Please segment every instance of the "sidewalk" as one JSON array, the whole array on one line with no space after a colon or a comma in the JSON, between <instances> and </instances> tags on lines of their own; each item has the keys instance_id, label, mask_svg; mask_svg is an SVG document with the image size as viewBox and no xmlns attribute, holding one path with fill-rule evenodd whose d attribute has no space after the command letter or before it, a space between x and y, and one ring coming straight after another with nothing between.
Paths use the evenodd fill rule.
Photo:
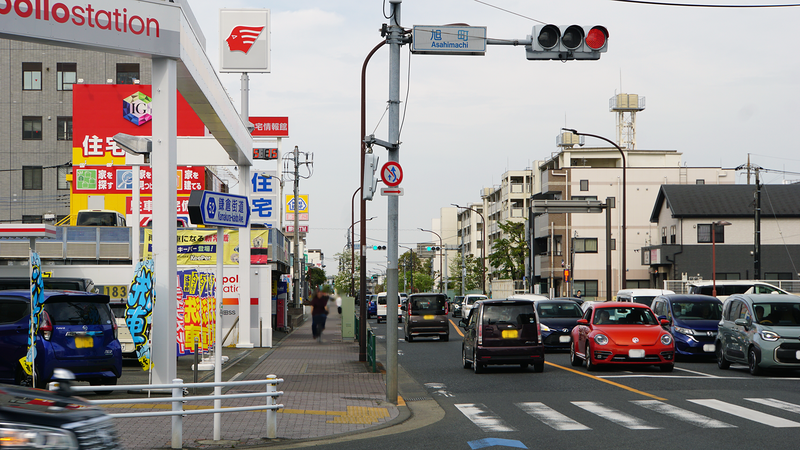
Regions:
<instances>
[{"instance_id":1,"label":"sidewalk","mask_svg":"<svg viewBox=\"0 0 800 450\"><path fill-rule=\"evenodd\" d=\"M188 415L183 418L183 448L223 448L269 445L290 440L324 437L364 430L385 424L399 417L404 403L400 400L400 408L385 401L385 387L383 374L368 372L366 363L359 362L359 346L356 341L341 339L341 316L334 311L328 317L322 344L312 339L310 317L298 328L278 342L273 343L274 349L263 349L263 354L249 367L244 367L229 372L244 371L234 375L224 372L223 381L254 379L264 379L271 373L284 380L277 388L285 393L276 401L285 406L277 414L277 440L266 439L266 412L242 412L222 414L221 441L213 441L213 414ZM126 449L171 448L171 417L149 417L117 419L116 423L121 442ZM158 408L145 404L128 405L118 404L105 408L108 413L172 409L169 404L160 404ZM223 401L223 407L247 406L265 404L264 398L252 399L235 399ZM185 404L184 409L208 408L213 402L192 402ZM261 388L244 386L231 391L252 392Z\"/></svg>"}]
</instances>

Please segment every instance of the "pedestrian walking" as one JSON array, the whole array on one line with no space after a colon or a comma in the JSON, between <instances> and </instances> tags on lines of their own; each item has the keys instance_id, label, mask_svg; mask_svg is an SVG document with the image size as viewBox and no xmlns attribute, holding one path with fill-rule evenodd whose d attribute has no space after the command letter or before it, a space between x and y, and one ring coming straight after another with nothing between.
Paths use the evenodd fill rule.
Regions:
<instances>
[{"instance_id":1,"label":"pedestrian walking","mask_svg":"<svg viewBox=\"0 0 800 450\"><path fill-rule=\"evenodd\" d=\"M322 331L324 330L328 312L328 305L329 299L328 295L323 292L318 288L317 288L314 293L311 303L312 309L311 313L312 317L312 334L314 339L318 340L318 342L322 343Z\"/></svg>"}]
</instances>

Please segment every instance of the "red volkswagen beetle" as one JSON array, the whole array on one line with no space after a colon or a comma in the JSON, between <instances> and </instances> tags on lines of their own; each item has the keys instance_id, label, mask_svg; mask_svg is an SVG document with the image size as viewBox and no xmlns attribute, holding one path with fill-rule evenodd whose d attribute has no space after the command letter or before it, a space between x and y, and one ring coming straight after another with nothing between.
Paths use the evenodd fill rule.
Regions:
<instances>
[{"instance_id":1,"label":"red volkswagen beetle","mask_svg":"<svg viewBox=\"0 0 800 450\"><path fill-rule=\"evenodd\" d=\"M649 307L642 304L622 302L593 303L585 312L583 318L578 320L571 333L570 353L572 366L579 366L586 362L587 370L595 370L599 365L610 364L625 364L658 365L663 372L671 372L674 367L674 341L672 335L662 327L670 322L663 320L659 321Z\"/></svg>"}]
</instances>

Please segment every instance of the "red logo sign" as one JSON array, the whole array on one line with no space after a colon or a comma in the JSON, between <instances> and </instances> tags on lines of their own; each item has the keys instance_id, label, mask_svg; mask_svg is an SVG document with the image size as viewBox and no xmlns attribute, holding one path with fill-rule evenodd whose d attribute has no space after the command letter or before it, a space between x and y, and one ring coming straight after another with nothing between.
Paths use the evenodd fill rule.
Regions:
<instances>
[{"instance_id":1,"label":"red logo sign","mask_svg":"<svg viewBox=\"0 0 800 450\"><path fill-rule=\"evenodd\" d=\"M240 51L246 54L248 53L250 49L265 27L245 26L236 26L226 40L230 51Z\"/></svg>"},{"instance_id":2,"label":"red logo sign","mask_svg":"<svg viewBox=\"0 0 800 450\"><path fill-rule=\"evenodd\" d=\"M289 117L254 117L250 116L249 120L255 126L251 136L274 137L289 137Z\"/></svg>"}]
</instances>

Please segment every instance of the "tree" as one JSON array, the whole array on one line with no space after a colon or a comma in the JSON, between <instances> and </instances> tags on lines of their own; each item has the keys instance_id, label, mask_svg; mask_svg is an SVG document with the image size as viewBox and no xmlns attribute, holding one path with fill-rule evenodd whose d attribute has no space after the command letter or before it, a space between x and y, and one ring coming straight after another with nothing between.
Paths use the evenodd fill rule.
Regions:
<instances>
[{"instance_id":1,"label":"tree","mask_svg":"<svg viewBox=\"0 0 800 450\"><path fill-rule=\"evenodd\" d=\"M339 260L339 271L334 278L334 286L337 292L348 294L353 293L358 296L360 288L360 264L357 258L355 262L355 268L351 279L351 252L348 251L336 254L335 258ZM351 286L354 289L351 291Z\"/></svg>"},{"instance_id":2,"label":"tree","mask_svg":"<svg viewBox=\"0 0 800 450\"><path fill-rule=\"evenodd\" d=\"M480 290L482 273L480 260L472 255L466 255L465 259L466 263L465 292L476 289ZM461 289L462 260L460 253L451 263L449 268L451 275L449 279L450 284L449 288L460 293Z\"/></svg>"},{"instance_id":3,"label":"tree","mask_svg":"<svg viewBox=\"0 0 800 450\"><path fill-rule=\"evenodd\" d=\"M504 223L498 223L505 237L495 240L492 246L493 251L489 256L489 261L490 265L493 269L493 278L519 280L524 279L525 261L529 254L529 248L525 239L524 230L524 223L520 222L515 222L507 221Z\"/></svg>"},{"instance_id":4,"label":"tree","mask_svg":"<svg viewBox=\"0 0 800 450\"><path fill-rule=\"evenodd\" d=\"M312 289L316 289L326 283L327 279L324 269L316 267L310 267L307 272L307 281Z\"/></svg>"}]
</instances>

